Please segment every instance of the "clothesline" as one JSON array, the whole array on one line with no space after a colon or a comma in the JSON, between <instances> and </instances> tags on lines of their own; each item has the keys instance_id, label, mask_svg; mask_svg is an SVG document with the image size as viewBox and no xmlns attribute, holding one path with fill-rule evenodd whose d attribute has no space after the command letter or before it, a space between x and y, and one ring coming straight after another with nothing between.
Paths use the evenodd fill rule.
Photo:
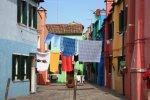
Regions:
<instances>
[{"instance_id":1,"label":"clothesline","mask_svg":"<svg viewBox=\"0 0 150 100\"><path fill-rule=\"evenodd\" d=\"M49 45L53 37L54 37L54 39L55 43L54 41L55 46L58 46L55 44L59 44L57 43L60 38L60 50L63 56L71 56L75 55L78 50L79 52L79 61L84 62L100 62L100 58L102 47L102 41L97 41L85 40L81 40L69 38L61 36L59 36L51 33L49 34L48 34L45 40L45 43Z\"/></svg>"}]
</instances>

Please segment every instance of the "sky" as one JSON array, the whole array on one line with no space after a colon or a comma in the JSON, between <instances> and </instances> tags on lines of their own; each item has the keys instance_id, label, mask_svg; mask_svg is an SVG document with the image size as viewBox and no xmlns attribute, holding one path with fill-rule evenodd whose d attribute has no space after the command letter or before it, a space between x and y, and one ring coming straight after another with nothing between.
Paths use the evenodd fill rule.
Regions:
<instances>
[{"instance_id":1,"label":"sky","mask_svg":"<svg viewBox=\"0 0 150 100\"><path fill-rule=\"evenodd\" d=\"M45 0L45 2L44 3L40 3L39 7L42 7L46 9L47 11L47 15L46 24L66 24L70 23L74 21L74 22L82 24L84 27L84 32L85 32L87 27L94 21L94 16L93 12L97 10L95 9L102 9L104 8L105 10L105 5L104 0Z\"/></svg>"}]
</instances>

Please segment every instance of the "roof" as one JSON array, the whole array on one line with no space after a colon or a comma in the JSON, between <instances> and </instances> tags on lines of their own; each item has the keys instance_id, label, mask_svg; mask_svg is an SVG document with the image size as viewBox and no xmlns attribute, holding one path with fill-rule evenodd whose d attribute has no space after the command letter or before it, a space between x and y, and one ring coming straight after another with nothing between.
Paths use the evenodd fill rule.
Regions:
<instances>
[{"instance_id":1,"label":"roof","mask_svg":"<svg viewBox=\"0 0 150 100\"><path fill-rule=\"evenodd\" d=\"M40 2L44 2L44 0L35 0L33 1Z\"/></svg>"},{"instance_id":2,"label":"roof","mask_svg":"<svg viewBox=\"0 0 150 100\"><path fill-rule=\"evenodd\" d=\"M58 34L63 35L81 35L83 31L83 27L84 28L82 24L75 23L72 23L68 24L48 24L46 25L49 33L57 34L60 35Z\"/></svg>"},{"instance_id":3,"label":"roof","mask_svg":"<svg viewBox=\"0 0 150 100\"><path fill-rule=\"evenodd\" d=\"M37 10L40 11L47 11L45 8L41 7Z\"/></svg>"}]
</instances>

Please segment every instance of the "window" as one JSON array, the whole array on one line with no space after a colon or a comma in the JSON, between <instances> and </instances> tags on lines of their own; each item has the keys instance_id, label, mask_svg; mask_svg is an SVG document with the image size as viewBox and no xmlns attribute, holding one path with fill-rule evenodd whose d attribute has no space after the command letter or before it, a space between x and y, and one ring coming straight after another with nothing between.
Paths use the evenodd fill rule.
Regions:
<instances>
[{"instance_id":1,"label":"window","mask_svg":"<svg viewBox=\"0 0 150 100\"><path fill-rule=\"evenodd\" d=\"M36 7L33 6L29 4L29 27L37 29L37 11Z\"/></svg>"},{"instance_id":2,"label":"window","mask_svg":"<svg viewBox=\"0 0 150 100\"><path fill-rule=\"evenodd\" d=\"M119 56L118 59L118 74L120 75L122 73L122 69L123 65L122 67L121 62L125 61L125 57L123 56Z\"/></svg>"},{"instance_id":3,"label":"window","mask_svg":"<svg viewBox=\"0 0 150 100\"><path fill-rule=\"evenodd\" d=\"M114 30L114 22L111 22L108 26L108 30L109 28L108 32L109 36L108 34L108 39L112 39L113 38Z\"/></svg>"},{"instance_id":4,"label":"window","mask_svg":"<svg viewBox=\"0 0 150 100\"><path fill-rule=\"evenodd\" d=\"M30 79L31 71L31 61L29 56L17 55L13 54L12 57L12 80L14 81L19 80L23 80Z\"/></svg>"},{"instance_id":5,"label":"window","mask_svg":"<svg viewBox=\"0 0 150 100\"><path fill-rule=\"evenodd\" d=\"M17 22L22 24L26 26L30 26L29 27L37 29L37 9L36 5L34 6L31 5L31 4L24 0L17 0Z\"/></svg>"},{"instance_id":6,"label":"window","mask_svg":"<svg viewBox=\"0 0 150 100\"><path fill-rule=\"evenodd\" d=\"M112 56L109 56L109 73L112 73Z\"/></svg>"},{"instance_id":7,"label":"window","mask_svg":"<svg viewBox=\"0 0 150 100\"><path fill-rule=\"evenodd\" d=\"M17 1L17 22L22 24L27 25L27 2L26 1L18 0Z\"/></svg>"},{"instance_id":8,"label":"window","mask_svg":"<svg viewBox=\"0 0 150 100\"><path fill-rule=\"evenodd\" d=\"M128 9L129 8L125 7L124 12L124 28L126 31L127 25L127 17L128 13L127 15L128 11Z\"/></svg>"},{"instance_id":9,"label":"window","mask_svg":"<svg viewBox=\"0 0 150 100\"><path fill-rule=\"evenodd\" d=\"M121 34L124 30L124 11L122 9L119 15L119 33Z\"/></svg>"}]
</instances>

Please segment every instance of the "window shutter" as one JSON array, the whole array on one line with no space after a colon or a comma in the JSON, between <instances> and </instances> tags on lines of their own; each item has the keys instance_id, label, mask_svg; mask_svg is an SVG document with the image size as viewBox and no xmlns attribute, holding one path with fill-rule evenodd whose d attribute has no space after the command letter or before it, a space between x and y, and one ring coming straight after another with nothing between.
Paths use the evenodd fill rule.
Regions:
<instances>
[{"instance_id":1,"label":"window shutter","mask_svg":"<svg viewBox=\"0 0 150 100\"><path fill-rule=\"evenodd\" d=\"M36 30L37 28L37 8L35 7L33 7L33 26Z\"/></svg>"},{"instance_id":2,"label":"window shutter","mask_svg":"<svg viewBox=\"0 0 150 100\"><path fill-rule=\"evenodd\" d=\"M21 21L21 9L20 11L21 7L21 1L19 0L17 0L17 22L20 23Z\"/></svg>"},{"instance_id":3,"label":"window shutter","mask_svg":"<svg viewBox=\"0 0 150 100\"><path fill-rule=\"evenodd\" d=\"M114 20L112 23L112 39L114 36Z\"/></svg>"},{"instance_id":4,"label":"window shutter","mask_svg":"<svg viewBox=\"0 0 150 100\"><path fill-rule=\"evenodd\" d=\"M15 80L15 76L16 70L15 66L16 64L16 59L15 55L12 55L12 80Z\"/></svg>"},{"instance_id":5,"label":"window shutter","mask_svg":"<svg viewBox=\"0 0 150 100\"><path fill-rule=\"evenodd\" d=\"M126 31L127 25L127 15L128 9L129 8L125 7L124 12L124 27Z\"/></svg>"},{"instance_id":6,"label":"window shutter","mask_svg":"<svg viewBox=\"0 0 150 100\"><path fill-rule=\"evenodd\" d=\"M19 54L18 61L18 79L22 80L22 74L21 76L22 72L21 69L22 69L21 65L22 67L21 60L21 56Z\"/></svg>"},{"instance_id":7,"label":"window shutter","mask_svg":"<svg viewBox=\"0 0 150 100\"><path fill-rule=\"evenodd\" d=\"M32 7L29 3L29 27L33 26L32 25L32 21L31 23L32 19L32 13L31 15L32 9Z\"/></svg>"},{"instance_id":8,"label":"window shutter","mask_svg":"<svg viewBox=\"0 0 150 100\"><path fill-rule=\"evenodd\" d=\"M61 66L63 65L59 64L59 74L63 73L62 72Z\"/></svg>"},{"instance_id":9,"label":"window shutter","mask_svg":"<svg viewBox=\"0 0 150 100\"><path fill-rule=\"evenodd\" d=\"M124 11L122 9L121 14L121 30L123 33L124 29Z\"/></svg>"},{"instance_id":10,"label":"window shutter","mask_svg":"<svg viewBox=\"0 0 150 100\"><path fill-rule=\"evenodd\" d=\"M27 63L26 74L26 78L29 79L31 78L31 57L29 55L27 58Z\"/></svg>"},{"instance_id":11,"label":"window shutter","mask_svg":"<svg viewBox=\"0 0 150 100\"><path fill-rule=\"evenodd\" d=\"M121 13L119 13L119 34L121 31Z\"/></svg>"},{"instance_id":12,"label":"window shutter","mask_svg":"<svg viewBox=\"0 0 150 100\"><path fill-rule=\"evenodd\" d=\"M24 80L25 72L24 73L25 67L24 69L25 61L25 56L21 56L21 71L20 69L21 75L21 80Z\"/></svg>"},{"instance_id":13,"label":"window shutter","mask_svg":"<svg viewBox=\"0 0 150 100\"><path fill-rule=\"evenodd\" d=\"M22 7L23 11L22 14L23 12L23 24L27 25L27 4L24 0L23 3L23 9Z\"/></svg>"}]
</instances>

